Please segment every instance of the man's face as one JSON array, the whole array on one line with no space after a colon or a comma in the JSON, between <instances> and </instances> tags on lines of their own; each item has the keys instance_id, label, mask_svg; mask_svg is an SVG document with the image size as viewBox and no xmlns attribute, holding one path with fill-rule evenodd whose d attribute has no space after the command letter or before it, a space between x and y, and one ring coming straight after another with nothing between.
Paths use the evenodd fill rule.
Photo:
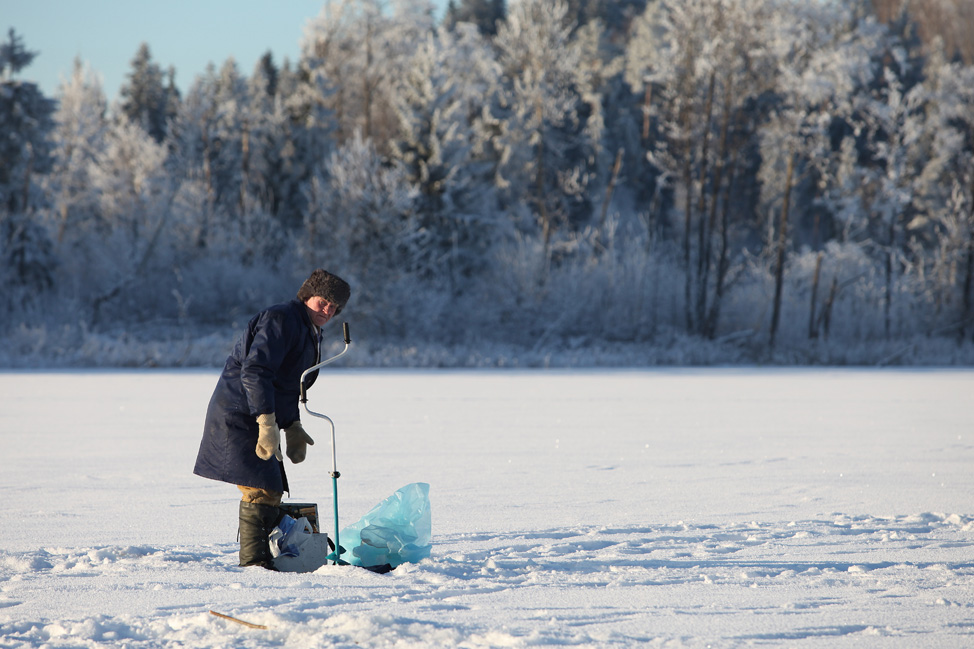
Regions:
<instances>
[{"instance_id":1,"label":"man's face","mask_svg":"<svg viewBox=\"0 0 974 649\"><path fill-rule=\"evenodd\" d=\"M319 296L311 296L304 303L308 310L310 318L315 325L320 328L330 320L335 315L337 308L335 304Z\"/></svg>"}]
</instances>

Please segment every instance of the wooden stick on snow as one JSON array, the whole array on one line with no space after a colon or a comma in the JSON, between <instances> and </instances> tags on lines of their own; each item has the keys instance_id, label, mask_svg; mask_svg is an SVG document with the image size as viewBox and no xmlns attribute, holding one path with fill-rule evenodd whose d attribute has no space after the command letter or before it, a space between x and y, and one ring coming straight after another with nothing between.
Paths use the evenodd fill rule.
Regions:
<instances>
[{"instance_id":1,"label":"wooden stick on snow","mask_svg":"<svg viewBox=\"0 0 974 649\"><path fill-rule=\"evenodd\" d=\"M235 622L250 628L259 629L267 629L268 627L264 625L255 624L227 615L211 610L210 609L209 613L220 618Z\"/></svg>"}]
</instances>

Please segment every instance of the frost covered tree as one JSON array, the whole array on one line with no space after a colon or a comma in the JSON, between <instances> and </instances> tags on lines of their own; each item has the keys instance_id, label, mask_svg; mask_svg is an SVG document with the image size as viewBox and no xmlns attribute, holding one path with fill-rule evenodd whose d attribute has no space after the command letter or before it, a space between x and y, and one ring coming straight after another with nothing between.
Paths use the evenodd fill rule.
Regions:
<instances>
[{"instance_id":1,"label":"frost covered tree","mask_svg":"<svg viewBox=\"0 0 974 649\"><path fill-rule=\"evenodd\" d=\"M932 135L923 170L918 176L923 197L919 199L927 208L910 223L916 229L934 228L936 233L931 272L934 309L953 316L946 328L956 330L959 342L969 338L966 332L974 331L974 66L965 66L936 59L929 64L924 86L927 100L928 130Z\"/></svg>"},{"instance_id":2,"label":"frost covered tree","mask_svg":"<svg viewBox=\"0 0 974 649\"><path fill-rule=\"evenodd\" d=\"M244 204L247 194L246 183L251 163L250 139L253 116L249 110L247 80L241 76L235 60L230 58L223 63L217 75L212 81L215 85L214 99L215 107L212 136L217 144L210 162L214 180L216 204L227 217L232 219L244 212Z\"/></svg>"},{"instance_id":3,"label":"frost covered tree","mask_svg":"<svg viewBox=\"0 0 974 649\"><path fill-rule=\"evenodd\" d=\"M616 138L625 153L627 166L630 170L630 185L635 196L648 205L644 210L645 221L659 222L661 187L662 183L657 181L658 168L649 164L648 154L655 139L653 125L653 97L654 91L653 74L658 65L657 54L663 45L660 37L664 34L660 15L661 3L652 3L632 21L630 37L624 42L623 57L623 82L631 95L623 95L623 99L631 108L631 114L614 118L611 128L621 133Z\"/></svg>"},{"instance_id":4,"label":"frost covered tree","mask_svg":"<svg viewBox=\"0 0 974 649\"><path fill-rule=\"evenodd\" d=\"M403 244L413 235L411 213L416 193L406 178L403 168L386 165L372 143L357 135L333 153L308 186L308 205L306 220L305 254L309 265L328 264L346 269L348 276L358 278L363 284L375 286L372 290L380 294L383 283L399 277L411 261L408 246Z\"/></svg>"},{"instance_id":5,"label":"frost covered tree","mask_svg":"<svg viewBox=\"0 0 974 649\"><path fill-rule=\"evenodd\" d=\"M285 253L289 236L300 228L303 205L298 196L288 196L289 191L300 195L299 185L306 180L304 176L290 177L288 172L295 168L289 165L294 156L291 123L285 100L278 92L278 71L268 53L257 64L250 78L246 80L245 92L236 105L239 127L239 216L234 228L239 237L238 242L244 252L243 259L248 265L258 258L276 267L277 261L286 259Z\"/></svg>"},{"instance_id":6,"label":"frost covered tree","mask_svg":"<svg viewBox=\"0 0 974 649\"><path fill-rule=\"evenodd\" d=\"M685 325L688 330L711 337L715 335L734 255L743 242L734 240L736 230L753 220L752 169L758 131L767 112L766 98L774 83L775 50L771 31L773 4L767 0L717 1L694 0L689 2L662 2L648 7L636 26L626 56L626 79L643 101L643 134L648 158L673 201L672 217L681 241Z\"/></svg>"},{"instance_id":7,"label":"frost covered tree","mask_svg":"<svg viewBox=\"0 0 974 649\"><path fill-rule=\"evenodd\" d=\"M818 174L817 202L826 206L841 238L861 246L872 257L879 280L882 335L891 338L896 320L895 297L906 293L906 282L924 283L928 233L923 232L931 210L937 211L946 200L935 168L941 163L933 153L935 131L930 120L928 91L914 80L921 77L916 58L909 55L902 42L871 21L857 23L833 49L839 55L829 69L845 72L848 82L830 97L830 105L840 105L847 127L843 142L830 156L826 146L805 153ZM900 324L906 331L922 323L925 318L918 303L908 299L902 303ZM825 70L811 69L816 76L832 81L838 77ZM819 46L817 60L832 60L829 48Z\"/></svg>"},{"instance_id":8,"label":"frost covered tree","mask_svg":"<svg viewBox=\"0 0 974 649\"><path fill-rule=\"evenodd\" d=\"M638 16L644 13L648 5L656 0L573 0L578 6L578 21L582 26L593 20L598 20L604 24L607 34L611 41L623 45L628 38L629 33Z\"/></svg>"},{"instance_id":9,"label":"frost covered tree","mask_svg":"<svg viewBox=\"0 0 974 649\"><path fill-rule=\"evenodd\" d=\"M46 187L52 202L50 219L55 241L60 245L70 241L77 242L97 231L100 217L95 194L91 190L91 173L104 148L108 124L108 105L99 78L86 64L76 58L70 79L63 81L58 92L58 108L54 116L54 162L51 172L46 178Z\"/></svg>"},{"instance_id":10,"label":"frost covered tree","mask_svg":"<svg viewBox=\"0 0 974 649\"><path fill-rule=\"evenodd\" d=\"M409 269L421 277L447 279L452 291L459 291L463 280L485 265L488 250L497 237L496 201L489 181L492 166L479 152L478 124L484 97L491 96L497 89L499 71L491 56L487 43L471 25L457 25L454 31L441 30L429 34L416 50L395 90L394 105L400 126L398 135L391 145L390 159L403 167L410 183L417 189L410 239L402 242L411 252Z\"/></svg>"},{"instance_id":11,"label":"frost covered tree","mask_svg":"<svg viewBox=\"0 0 974 649\"><path fill-rule=\"evenodd\" d=\"M22 306L32 301L43 291L53 286L52 271L57 264L48 232L39 221L34 198L36 184L51 167L51 145L49 137L53 126L54 102L43 95L36 84L19 80L16 76L34 60L36 53L26 49L19 35L11 28L6 40L0 43L0 134L0 217L0 281L9 291L4 291L7 303L2 307Z\"/></svg>"},{"instance_id":12,"label":"frost covered tree","mask_svg":"<svg viewBox=\"0 0 974 649\"><path fill-rule=\"evenodd\" d=\"M596 182L589 183L589 187L606 186L597 224L599 236L603 235L614 188L621 170L625 146L621 144L617 150L607 150L604 144L608 138L607 107L624 92L621 74L624 63L623 57L614 55L614 50L607 41L608 35L602 21L596 18L587 22L577 30L573 38L579 52L579 64L575 74L575 83L580 101L580 112L584 117L583 140L586 144L580 152L587 158L587 166Z\"/></svg>"},{"instance_id":13,"label":"frost covered tree","mask_svg":"<svg viewBox=\"0 0 974 649\"><path fill-rule=\"evenodd\" d=\"M169 139L172 148L171 167L176 180L180 187L176 202L187 212L195 216L193 228L195 232L192 238L196 247L206 248L210 238L216 211L217 181L214 165L219 145L216 127L218 106L214 68L211 64L205 74L196 78L172 123Z\"/></svg>"},{"instance_id":14,"label":"frost covered tree","mask_svg":"<svg viewBox=\"0 0 974 649\"><path fill-rule=\"evenodd\" d=\"M476 26L480 33L486 36L496 35L498 23L504 20L506 12L506 0L460 0L458 4L457 0L449 0L446 7L443 25L452 31L461 23L470 23Z\"/></svg>"},{"instance_id":15,"label":"frost covered tree","mask_svg":"<svg viewBox=\"0 0 974 649\"><path fill-rule=\"evenodd\" d=\"M298 63L277 65L269 53L243 74L232 60L209 67L182 99L144 45L135 57L119 103L109 106L93 72L80 66L60 88L57 107L16 75L33 57L14 34L2 45L0 176L0 305L30 317L22 298L54 286L66 310L84 306L101 327L118 316L126 327L151 310L162 315L193 298L209 304L206 287L245 276L273 283L294 270L290 263L335 265L364 289L357 307L378 331L394 336L419 299L447 341L490 334L540 340L539 346L606 336L640 341L667 330L715 339L768 331L751 351L758 356L777 335L790 354L811 338L828 339L809 354L865 340L947 332L969 342L974 330L974 97L962 38L946 44L875 22L866 4L780 0L510 0L458 0L437 30L427 0L331 0L307 29ZM179 273L191 268L214 280L172 300ZM132 290L151 274L161 288L141 304ZM457 320L437 317L450 311L470 312ZM908 13L935 0L910 0ZM492 304L491 313L477 313L476 302Z\"/></svg>"},{"instance_id":16,"label":"frost covered tree","mask_svg":"<svg viewBox=\"0 0 974 649\"><path fill-rule=\"evenodd\" d=\"M872 152L875 165L860 189L864 194L864 203L868 210L870 230L878 252L883 258L885 285L883 300L883 314L884 330L887 339L891 338L893 323L893 302L897 287L898 269L906 265L903 254L907 248L907 227L917 211L916 170L921 169L926 152L923 147L925 122L921 86L907 91L893 70L885 68L882 87L865 106L863 112L866 127L871 134Z\"/></svg>"},{"instance_id":17,"label":"frost covered tree","mask_svg":"<svg viewBox=\"0 0 974 649\"><path fill-rule=\"evenodd\" d=\"M169 179L165 165L167 154L165 147L159 144L138 124L121 115L107 131L105 145L98 153L90 170L90 179L98 199L102 216L108 230L119 233L128 244L127 249L143 243L155 229L152 222L168 199Z\"/></svg>"},{"instance_id":18,"label":"frost covered tree","mask_svg":"<svg viewBox=\"0 0 974 649\"><path fill-rule=\"evenodd\" d=\"M255 87L248 88L248 81L240 75L236 62L231 58L224 62L218 72L212 64L194 83L182 104L172 129L173 158L170 168L176 170L185 179L181 195L188 211L198 214L196 242L200 248L218 247L228 254L248 254L245 247L241 248L239 236L245 219L254 208L263 211L263 204L257 200L267 198L262 185L266 168L264 155L270 144L265 141L267 116L263 111L266 101Z\"/></svg>"},{"instance_id":19,"label":"frost covered tree","mask_svg":"<svg viewBox=\"0 0 974 649\"><path fill-rule=\"evenodd\" d=\"M0 124L0 132L4 133L0 141L0 205L10 213L29 210L31 202L31 190L39 175L47 172L51 163L51 144L49 140L55 103L50 99L44 96L36 84L18 80L17 75L34 60L36 53L26 49L20 36L12 29L7 34L8 39L0 44Z\"/></svg>"},{"instance_id":20,"label":"frost covered tree","mask_svg":"<svg viewBox=\"0 0 974 649\"><path fill-rule=\"evenodd\" d=\"M584 156L579 155L579 149L587 144L578 111L579 97L575 83L580 57L578 45L571 38L573 24L569 21L567 5L561 0L519 0L511 5L506 21L500 25L494 42L498 52L498 60L507 83L505 90L506 105L496 107L495 117L500 131L493 144L500 153L501 163L495 183L515 202L526 199L536 221L546 258L550 253L554 233L560 229L570 229L587 216L585 196L587 179Z\"/></svg>"},{"instance_id":21,"label":"frost covered tree","mask_svg":"<svg viewBox=\"0 0 974 649\"><path fill-rule=\"evenodd\" d=\"M940 49L949 60L956 60L967 65L974 64L974 41L970 38L974 25L974 4L967 0L871 0L867 6L876 16L879 21L889 25L891 29L905 39L916 38L928 47Z\"/></svg>"},{"instance_id":22,"label":"frost covered tree","mask_svg":"<svg viewBox=\"0 0 974 649\"><path fill-rule=\"evenodd\" d=\"M124 115L119 115L107 132L104 146L91 166L89 176L97 200L102 222L102 253L90 255L90 264L80 271L76 280L88 291L92 306L91 322L98 325L110 304L143 315L159 306L156 300L167 299L167 295L138 296L129 295L126 290L135 283L142 281L165 244L166 226L172 213L172 182L166 167L167 151L138 123L132 122Z\"/></svg>"},{"instance_id":23,"label":"frost covered tree","mask_svg":"<svg viewBox=\"0 0 974 649\"><path fill-rule=\"evenodd\" d=\"M158 64L153 61L150 49L147 43L142 43L132 61L127 83L120 88L121 110L131 121L141 124L158 143L165 138L168 128L168 121L174 114L179 98L174 82L174 72L171 68L167 77Z\"/></svg>"},{"instance_id":24,"label":"frost covered tree","mask_svg":"<svg viewBox=\"0 0 974 649\"><path fill-rule=\"evenodd\" d=\"M279 71L269 51L260 59L247 83L247 101L244 119L244 130L242 148L242 204L259 207L284 223L297 225L301 222L287 196L294 182L287 177L285 157L293 151L289 138L290 126L284 98L278 91Z\"/></svg>"},{"instance_id":25,"label":"frost covered tree","mask_svg":"<svg viewBox=\"0 0 974 649\"><path fill-rule=\"evenodd\" d=\"M774 346L781 320L784 280L787 258L799 220L796 208L800 196L814 196L825 181L822 177L816 190L816 173L825 175L829 160L844 154L832 144L833 133L852 123L858 107L855 98L862 96L875 74L873 62L882 50L882 30L859 31L851 15L831 7L798 4L786 5L787 13L777 13L776 49L775 100L767 122L761 133L761 166L758 177L761 182L762 211L767 218L766 253L771 262L774 290L768 343Z\"/></svg>"},{"instance_id":26,"label":"frost covered tree","mask_svg":"<svg viewBox=\"0 0 974 649\"><path fill-rule=\"evenodd\" d=\"M271 122L275 124L273 136L277 142L273 145L275 160L273 185L278 193L274 211L283 223L294 229L300 229L304 222L305 197L304 188L313 178L317 168L329 157L336 147L334 137L336 126L333 115L328 107L321 102L317 90L310 82L310 73L306 68L300 67L294 69L286 58L279 72Z\"/></svg>"},{"instance_id":27,"label":"frost covered tree","mask_svg":"<svg viewBox=\"0 0 974 649\"><path fill-rule=\"evenodd\" d=\"M428 2L418 0L390 3L385 0L337 0L326 4L319 16L308 25L302 45L302 68L307 71L311 96L309 100L327 109L335 123L335 140L340 145L360 132L364 139L373 141L383 154L388 143L395 135L398 124L392 104L392 89L396 82L406 74L405 64L417 45L433 27L432 11Z\"/></svg>"}]
</instances>

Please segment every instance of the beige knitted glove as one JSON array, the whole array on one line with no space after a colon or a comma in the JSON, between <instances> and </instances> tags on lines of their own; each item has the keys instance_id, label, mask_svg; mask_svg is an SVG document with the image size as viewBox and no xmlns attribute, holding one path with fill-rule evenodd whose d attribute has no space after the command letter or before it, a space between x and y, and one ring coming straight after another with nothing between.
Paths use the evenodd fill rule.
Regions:
<instances>
[{"instance_id":1,"label":"beige knitted glove","mask_svg":"<svg viewBox=\"0 0 974 649\"><path fill-rule=\"evenodd\" d=\"M313 439L307 434L299 420L295 420L290 426L285 429L287 449L287 455L293 463L297 464L305 460L307 451L307 446L315 444Z\"/></svg>"},{"instance_id":2,"label":"beige knitted glove","mask_svg":"<svg viewBox=\"0 0 974 649\"><path fill-rule=\"evenodd\" d=\"M283 459L280 449L280 431L274 413L267 413L258 415L257 420L259 427L258 442L256 448L256 453L262 460L269 460L273 455L281 462Z\"/></svg>"}]
</instances>

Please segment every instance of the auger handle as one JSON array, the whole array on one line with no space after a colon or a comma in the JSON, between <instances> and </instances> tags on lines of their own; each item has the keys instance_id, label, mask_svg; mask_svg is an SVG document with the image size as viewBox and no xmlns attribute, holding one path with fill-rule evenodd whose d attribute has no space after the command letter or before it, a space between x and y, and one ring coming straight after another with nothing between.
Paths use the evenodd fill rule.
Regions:
<instances>
[{"instance_id":1,"label":"auger handle","mask_svg":"<svg viewBox=\"0 0 974 649\"><path fill-rule=\"evenodd\" d=\"M305 370L300 377L300 402L304 404L307 411L307 389L305 381L308 374L319 369L324 366L336 360L347 352L351 342L348 322L343 322L343 335L345 346L343 350L338 354L319 363ZM313 412L308 409L309 414L320 416Z\"/></svg>"}]
</instances>

